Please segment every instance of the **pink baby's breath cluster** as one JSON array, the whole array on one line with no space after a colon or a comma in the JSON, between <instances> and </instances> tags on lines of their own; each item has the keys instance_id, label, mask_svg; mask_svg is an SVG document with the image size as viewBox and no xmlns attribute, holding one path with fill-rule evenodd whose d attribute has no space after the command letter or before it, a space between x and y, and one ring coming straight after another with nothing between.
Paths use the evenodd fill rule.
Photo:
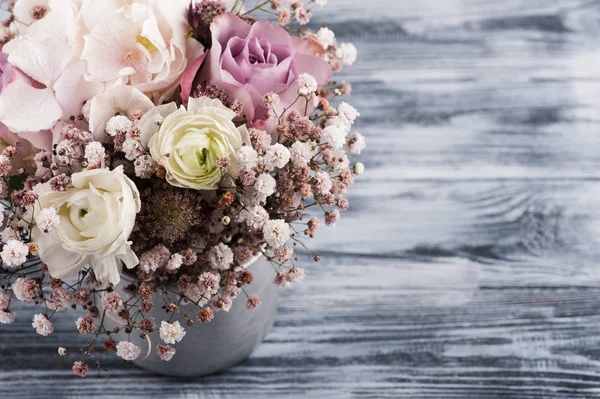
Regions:
<instances>
[{"instance_id":1,"label":"pink baby's breath cluster","mask_svg":"<svg viewBox=\"0 0 600 399\"><path fill-rule=\"evenodd\" d=\"M178 355L175 347L197 323L210 323L218 312L228 312L236 305L251 311L261 307L261 298L246 292L256 278L246 267L261 256L273 265L272 283L286 288L305 279L300 256L320 261L308 248L305 241L316 236L321 226L334 226L351 206L347 191L365 166L350 159L365 150L365 137L355 129L360 112L341 98L352 93L350 84L332 82L332 73L355 63L357 50L352 44L340 42L329 28L307 29L315 10L326 5L326 0L272 0L253 4L240 0L228 5L221 0L173 0L168 13L144 0L136 1L136 7L107 5L106 16L91 15L85 0L67 8L46 2L16 1L13 15L0 32L0 104L36 104L29 107L7 108L0 119L0 193L2 234L0 248L0 324L11 324L18 315L12 310L17 300L43 309L30 320L32 328L42 337L54 333L54 314L72 309L82 311L72 327L91 340L82 350L58 349L59 356L78 356L71 367L75 375L85 377L90 371L98 347L127 361L134 361L147 352L166 362ZM148 348L141 348L126 338L134 334L148 340ZM81 20L91 22L74 33L65 29ZM164 318L149 316L157 308L164 312ZM115 32L132 32L130 37L117 37ZM109 329L107 319L120 326ZM161 38L166 30L176 37ZM241 54L233 59L226 58L233 52ZM298 37L290 34L295 23ZM110 53L125 54L122 60ZM184 305L195 311L180 311ZM272 21L257 19L269 15ZM120 280L127 273L129 283Z\"/></svg>"}]
</instances>

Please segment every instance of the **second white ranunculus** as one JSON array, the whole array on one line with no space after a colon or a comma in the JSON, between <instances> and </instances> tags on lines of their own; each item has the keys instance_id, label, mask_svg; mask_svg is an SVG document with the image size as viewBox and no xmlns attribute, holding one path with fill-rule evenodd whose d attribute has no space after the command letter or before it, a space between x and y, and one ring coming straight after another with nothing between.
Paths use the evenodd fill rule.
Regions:
<instances>
[{"instance_id":1,"label":"second white ranunculus","mask_svg":"<svg viewBox=\"0 0 600 399\"><path fill-rule=\"evenodd\" d=\"M40 258L47 266L51 276L60 279L73 277L87 265L91 266L97 279L102 282L116 284L120 281L120 271L123 263L127 268L133 268L140 262L128 243L128 239L134 227L136 215L140 210L140 202L139 193L134 183L123 173L123 169L120 167L114 170L102 169L88 170L72 174L72 187L63 192L52 191L48 183L44 185L39 194L39 205L35 210L35 218L38 219L43 209L54 208L59 216L58 228L52 233L44 233L38 230L34 231L34 238L38 244Z\"/></svg>"},{"instance_id":2,"label":"second white ranunculus","mask_svg":"<svg viewBox=\"0 0 600 399\"><path fill-rule=\"evenodd\" d=\"M251 143L245 124L237 128L232 121L237 115L218 100L202 97L189 99L187 111L183 106L160 121L155 119L161 116L162 112L150 112L151 121L147 121L143 118L140 122L143 138L149 137L149 146L150 152L155 161L166 169L168 182L175 186L200 190L215 190L223 178L237 170L235 154L238 148ZM220 160L228 159L229 163L225 171L219 167Z\"/></svg>"}]
</instances>

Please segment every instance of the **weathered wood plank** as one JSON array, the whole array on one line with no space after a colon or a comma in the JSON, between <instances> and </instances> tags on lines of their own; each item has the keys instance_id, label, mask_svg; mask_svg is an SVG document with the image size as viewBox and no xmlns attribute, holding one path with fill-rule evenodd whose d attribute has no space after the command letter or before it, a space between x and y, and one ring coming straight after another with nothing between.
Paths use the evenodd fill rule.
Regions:
<instances>
[{"instance_id":1,"label":"weathered wood plank","mask_svg":"<svg viewBox=\"0 0 600 399\"><path fill-rule=\"evenodd\" d=\"M430 247L389 240L396 253L324 254L322 264L309 266L307 282L284 292L276 328L249 361L227 373L197 381L165 380L128 367L113 357L103 355L103 364L110 370L106 377L115 385L107 388L102 380L75 381L69 377L68 360L57 357L56 347L70 341L83 346L85 340L74 332L72 315L63 313L56 324L58 332L40 341L26 323L32 312L23 308L17 326L2 333L0 385L13 393L22 381L34 379L40 386L31 386L26 395L47 393L49 384L58 392L75 392L85 386L86 392L117 396L124 385L134 380L143 390L136 393L142 397L167 393L190 394L196 390L235 397L291 396L304 397L342 396L391 397L410 395L416 398L438 397L443 391L448 397L518 395L522 397L594 397L599 383L597 350L599 313L596 299L600 293L599 280L591 275L595 270L591 261L564 263L577 252L566 255L552 235L543 232L570 228L569 220L578 220L577 215L556 219L554 209L585 192L585 185L559 185L541 190L521 184L509 189L502 184L478 185L475 191L470 183L434 185L433 183L406 183L405 191L429 193L430 197L400 195L399 207L413 216L441 206L447 215L472 215L459 226L465 233L435 228L436 224L451 227L457 224L433 217L427 230L440 232L426 241ZM477 230L490 233L472 244L473 248L492 246L498 238L493 227L506 223L519 225L525 213L537 214L537 229L508 228L496 250L479 251L462 247L453 237L477 236ZM354 230L352 218L360 218L360 212L352 212L342 235ZM411 228L396 228L397 237L410 236ZM532 233L539 245L526 245ZM535 192L545 205L536 205Z\"/></svg>"}]
</instances>

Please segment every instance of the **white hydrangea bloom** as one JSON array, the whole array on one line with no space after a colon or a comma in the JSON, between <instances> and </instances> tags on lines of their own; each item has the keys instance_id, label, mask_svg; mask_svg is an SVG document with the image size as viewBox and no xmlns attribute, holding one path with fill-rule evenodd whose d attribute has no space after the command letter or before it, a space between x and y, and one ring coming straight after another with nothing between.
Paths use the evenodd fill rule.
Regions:
<instances>
[{"instance_id":1,"label":"white hydrangea bloom","mask_svg":"<svg viewBox=\"0 0 600 399\"><path fill-rule=\"evenodd\" d=\"M170 344L174 344L182 340L186 334L184 328L180 325L179 321L177 321L170 323L166 321L162 321L160 329L160 337L165 343Z\"/></svg>"},{"instance_id":2,"label":"white hydrangea bloom","mask_svg":"<svg viewBox=\"0 0 600 399\"><path fill-rule=\"evenodd\" d=\"M270 169L275 168L282 168L286 166L290 160L290 151L286 147L279 143L276 143L268 148L267 152L264 158L265 165Z\"/></svg>"},{"instance_id":3,"label":"white hydrangea bloom","mask_svg":"<svg viewBox=\"0 0 600 399\"><path fill-rule=\"evenodd\" d=\"M298 92L301 96L307 96L315 92L318 88L318 84L314 76L306 73L303 73L299 75L297 82L299 87Z\"/></svg>"},{"instance_id":4,"label":"white hydrangea bloom","mask_svg":"<svg viewBox=\"0 0 600 399\"><path fill-rule=\"evenodd\" d=\"M60 222L60 218L57 213L55 208L49 207L50 208L45 208L41 210L37 219L37 226L42 232L47 233L51 233L55 231L58 227Z\"/></svg>"},{"instance_id":5,"label":"white hydrangea bloom","mask_svg":"<svg viewBox=\"0 0 600 399\"><path fill-rule=\"evenodd\" d=\"M278 219L276 220L271 220L267 222L263 229L264 238L266 242L274 248L278 248L284 245L289 240L290 236L290 227L284 220Z\"/></svg>"},{"instance_id":6,"label":"white hydrangea bloom","mask_svg":"<svg viewBox=\"0 0 600 399\"><path fill-rule=\"evenodd\" d=\"M122 341L117 344L117 355L123 359L127 361L132 361L138 358L141 353L141 348L134 344L130 342L126 341Z\"/></svg>"},{"instance_id":7,"label":"white hydrangea bloom","mask_svg":"<svg viewBox=\"0 0 600 399\"><path fill-rule=\"evenodd\" d=\"M5 266L12 267L17 267L21 265L26 262L29 251L27 245L17 240L12 239L5 245L0 255Z\"/></svg>"},{"instance_id":8,"label":"white hydrangea bloom","mask_svg":"<svg viewBox=\"0 0 600 399\"><path fill-rule=\"evenodd\" d=\"M107 122L106 127L106 131L110 136L114 137L120 134L124 134L128 132L132 127L132 123L130 119L126 116L122 115L118 115L113 117Z\"/></svg>"}]
</instances>

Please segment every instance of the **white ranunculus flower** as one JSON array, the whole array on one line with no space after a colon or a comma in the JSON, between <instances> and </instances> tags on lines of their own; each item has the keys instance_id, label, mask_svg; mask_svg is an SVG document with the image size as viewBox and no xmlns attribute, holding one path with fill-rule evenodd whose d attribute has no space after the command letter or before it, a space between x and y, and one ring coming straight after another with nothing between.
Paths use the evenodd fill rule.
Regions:
<instances>
[{"instance_id":1,"label":"white ranunculus flower","mask_svg":"<svg viewBox=\"0 0 600 399\"><path fill-rule=\"evenodd\" d=\"M52 191L48 184L44 185L39 195L40 207L36 207L35 214L36 221L40 215L41 209L53 207L61 220L56 230L49 234L42 233L39 229L34 230L34 238L39 246L39 254L42 261L47 264L51 276L60 279L72 277L86 265L90 265L99 281L116 285L120 280L121 265L125 264L129 269L138 265L138 258L130 247L127 241L135 224L136 215L140 210L140 202L139 193L135 185L123 172L123 167L113 170L103 169L87 170L72 175L72 187L63 192Z\"/></svg>"},{"instance_id":2,"label":"white ranunculus flower","mask_svg":"<svg viewBox=\"0 0 600 399\"><path fill-rule=\"evenodd\" d=\"M237 170L235 154L237 150L245 144L250 145L250 139L245 124L237 128L232 120L237 115L218 100L203 97L190 99L187 110L182 107L165 117L162 122L154 123L142 123L142 137L146 137L160 125L157 132L149 139L149 146L150 152L155 161L166 169L168 182L175 186L200 190L213 190L219 187L219 183L226 177L227 173L232 174ZM225 172L219 168L218 161L224 158L229 158L230 164ZM150 128L150 132L145 131Z\"/></svg>"}]
</instances>

